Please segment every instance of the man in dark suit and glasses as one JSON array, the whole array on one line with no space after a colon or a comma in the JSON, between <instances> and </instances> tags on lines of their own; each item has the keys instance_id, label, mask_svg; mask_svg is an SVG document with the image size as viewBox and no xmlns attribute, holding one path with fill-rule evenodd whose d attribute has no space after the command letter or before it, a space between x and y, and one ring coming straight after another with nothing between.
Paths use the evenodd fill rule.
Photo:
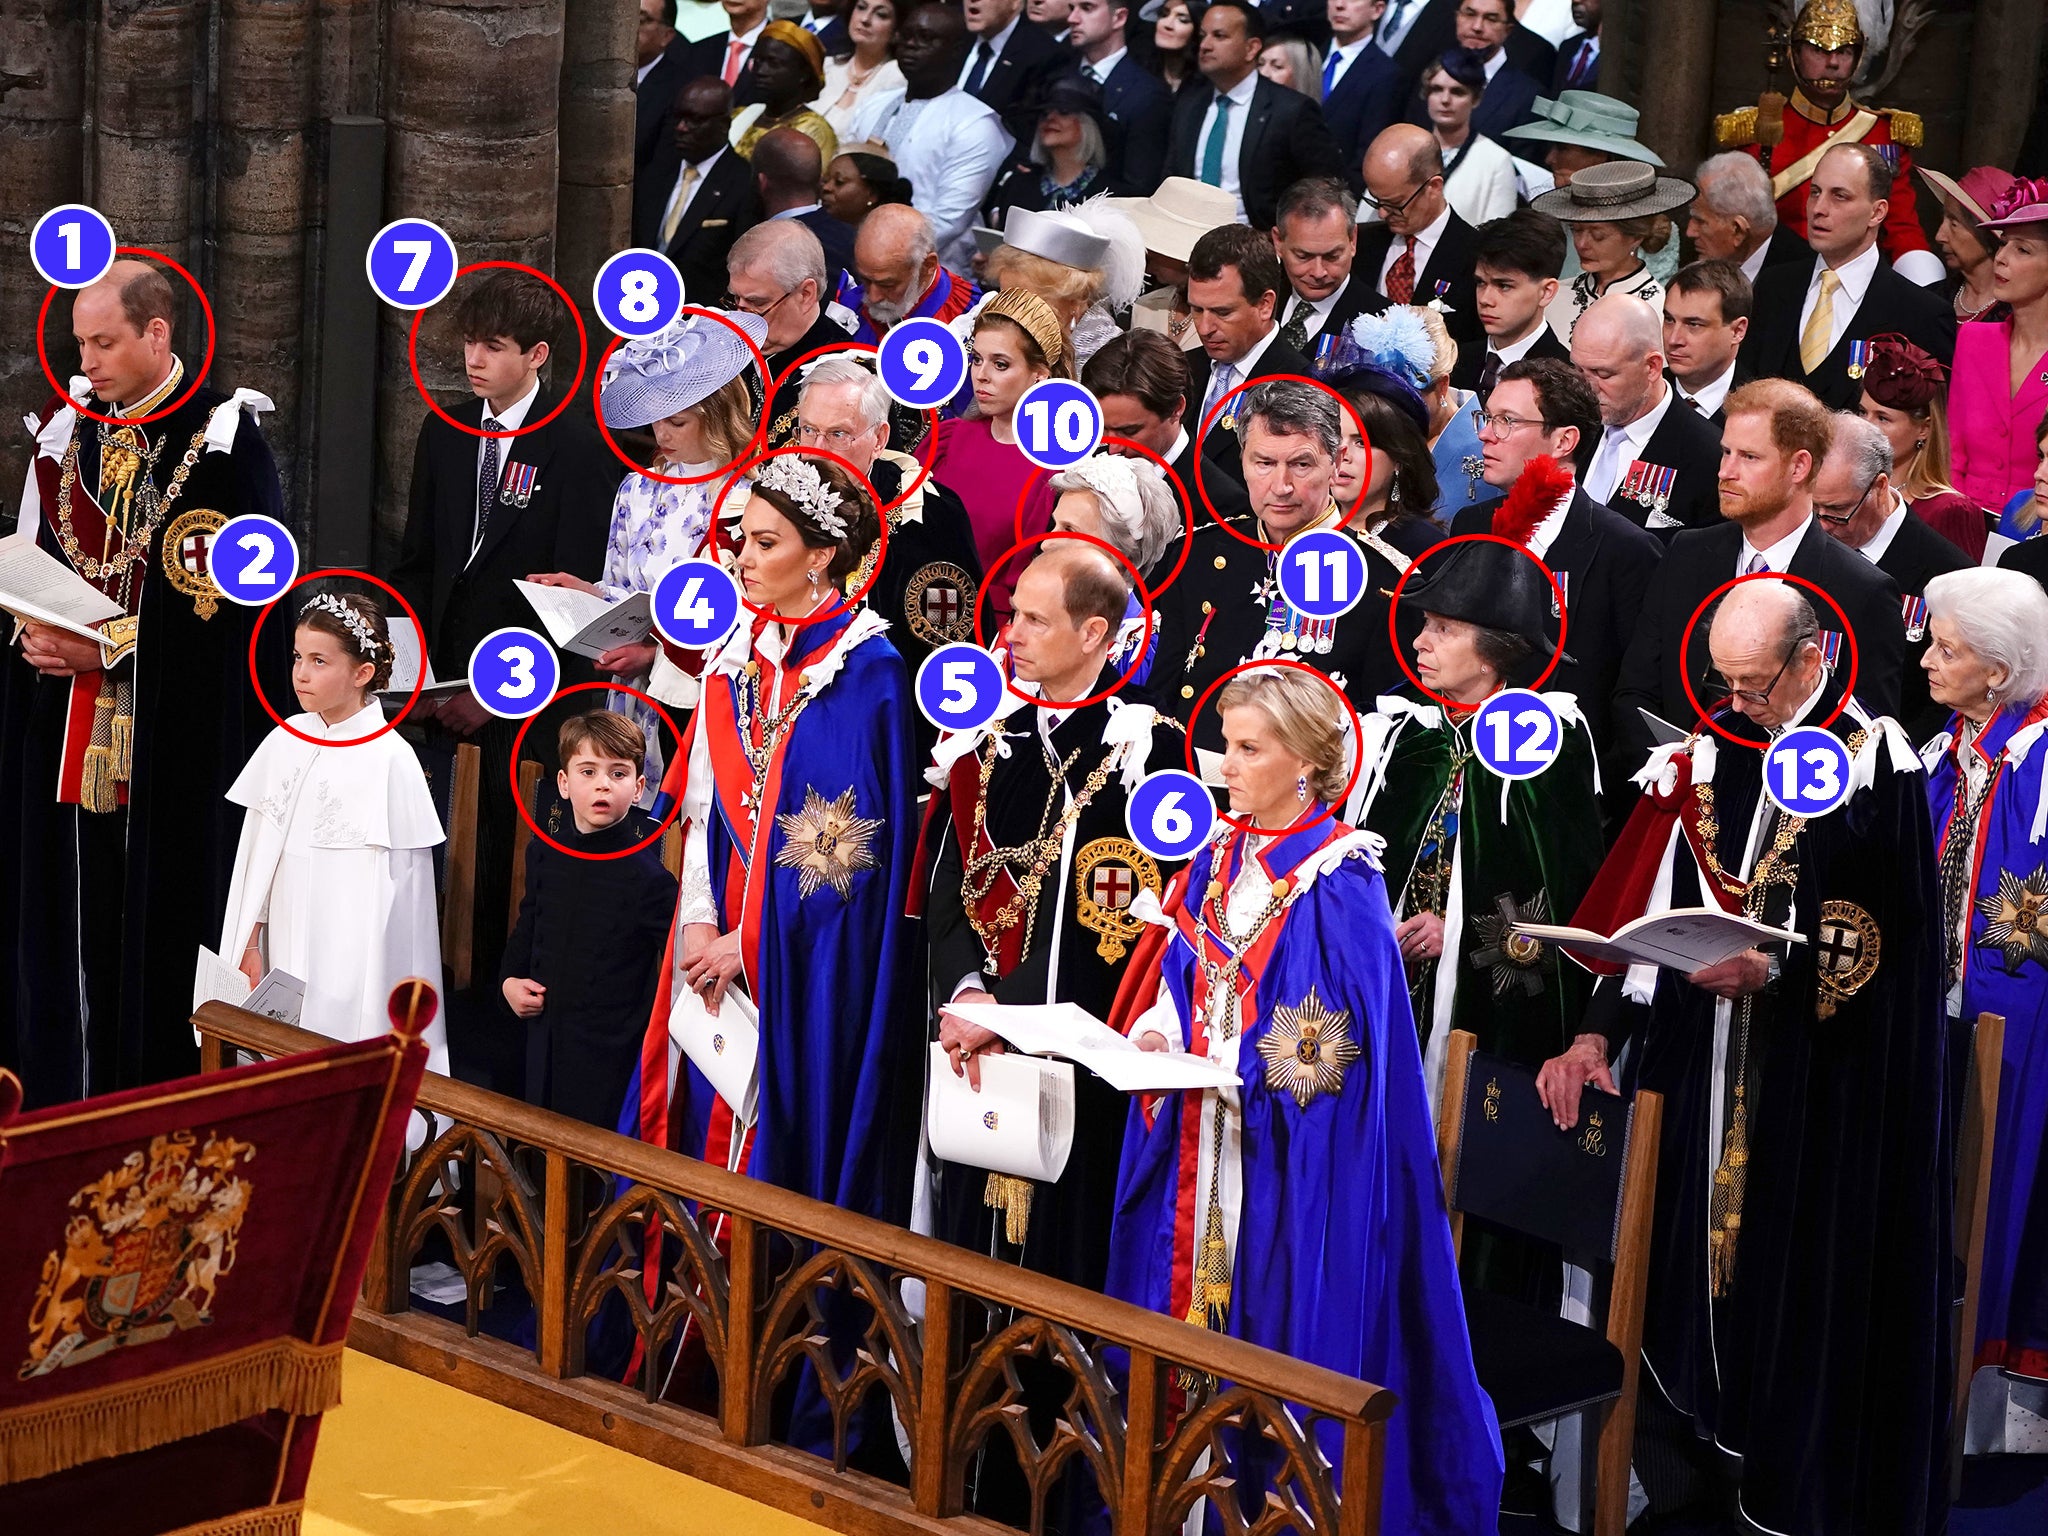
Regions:
<instances>
[{"instance_id":1,"label":"man in dark suit and glasses","mask_svg":"<svg viewBox=\"0 0 2048 1536\"><path fill-rule=\"evenodd\" d=\"M1338 177L1308 179L1294 184L1282 197L1272 240L1287 280L1280 308L1282 342L1293 351L1313 359L1323 341L1345 335L1352 320L1362 313L1377 313L1387 308L1387 300L1374 290L1370 275L1360 271L1355 260L1357 239L1356 200Z\"/></svg>"},{"instance_id":2,"label":"man in dark suit and glasses","mask_svg":"<svg viewBox=\"0 0 2048 1536\"><path fill-rule=\"evenodd\" d=\"M1709 664L1705 623L1686 633L1690 617L1709 594L1739 575L1775 572L1810 580L1845 610L1856 648L1856 694L1874 713L1895 714L1899 705L1906 645L1899 590L1891 576L1828 536L1813 511L1813 477L1832 444L1833 417L1810 391L1786 381L1761 378L1741 387L1728 398L1720 488L1723 520L1718 526L1677 532L1644 597L1638 629L1623 659L1614 712L1615 731L1639 763L1657 743L1638 711L1645 709L1684 729L1699 720L1683 685L1687 676L1704 703ZM1830 606L1814 599L1823 631L1838 631L1841 622ZM1848 637L1841 637L1840 668L1845 678L1849 657Z\"/></svg>"},{"instance_id":3,"label":"man in dark suit and glasses","mask_svg":"<svg viewBox=\"0 0 2048 1536\"><path fill-rule=\"evenodd\" d=\"M1753 299L1752 287L1739 266L1729 261L1700 261L1678 270L1662 296L1667 377L1682 404L1719 428L1727 394L1750 376L1740 362L1739 350L1749 328Z\"/></svg>"},{"instance_id":4,"label":"man in dark suit and glasses","mask_svg":"<svg viewBox=\"0 0 2048 1536\"><path fill-rule=\"evenodd\" d=\"M1162 81L1133 57L1127 46L1127 25L1133 11L1130 6L1110 0L1072 0L1067 43L1078 52L1078 70L1100 87L1108 190L1118 196L1149 197L1163 180L1172 100Z\"/></svg>"},{"instance_id":5,"label":"man in dark suit and glasses","mask_svg":"<svg viewBox=\"0 0 2048 1536\"><path fill-rule=\"evenodd\" d=\"M1481 225L1474 233L1474 312L1485 337L1483 348L1462 348L1451 376L1454 388L1477 391L1482 405L1507 365L1521 360L1547 358L1569 363L1569 352L1546 323L1545 311L1557 293L1566 249L1564 232L1556 219L1524 209Z\"/></svg>"},{"instance_id":6,"label":"man in dark suit and glasses","mask_svg":"<svg viewBox=\"0 0 2048 1536\"><path fill-rule=\"evenodd\" d=\"M635 169L644 166L658 150L677 92L689 76L689 56L692 45L676 32L677 0L639 0L639 17L636 38L636 68Z\"/></svg>"},{"instance_id":7,"label":"man in dark suit and glasses","mask_svg":"<svg viewBox=\"0 0 2048 1536\"><path fill-rule=\"evenodd\" d=\"M1176 97L1166 174L1198 179L1233 194L1246 221L1261 231L1272 228L1281 192L1303 177L1342 175L1341 159L1315 100L1260 76L1256 68L1266 34L1266 20L1248 0L1217 0L1203 13L1196 60L1203 79L1189 81Z\"/></svg>"},{"instance_id":8,"label":"man in dark suit and glasses","mask_svg":"<svg viewBox=\"0 0 2048 1536\"><path fill-rule=\"evenodd\" d=\"M1664 375L1662 317L1643 300L1631 294L1610 293L1585 310L1574 329L1570 359L1598 395L1604 430L1583 480L1588 494L1665 539L1682 527L1712 527L1722 514L1717 484L1721 461L1720 433L1705 418L1679 402Z\"/></svg>"},{"instance_id":9,"label":"man in dark suit and glasses","mask_svg":"<svg viewBox=\"0 0 2048 1536\"><path fill-rule=\"evenodd\" d=\"M1937 293L1899 276L1878 251L1878 240L1890 208L1894 169L1878 151L1860 144L1835 146L1821 157L1808 186L1808 243L1816 254L1811 265L1769 268L1757 279L1753 323L1744 348L1744 359L1757 376L1786 378L1803 384L1833 408L1856 407L1861 393L1858 345L1883 332L1899 332L1947 366L1953 358L1957 324L1952 307Z\"/></svg>"},{"instance_id":10,"label":"man in dark suit and glasses","mask_svg":"<svg viewBox=\"0 0 2048 1536\"><path fill-rule=\"evenodd\" d=\"M1485 407L1481 430L1485 481L1502 495L1459 510L1451 525L1453 535L1497 532L1517 539L1551 571L1565 591L1568 657L1561 659L1550 686L1577 696L1608 784L1625 783L1641 764L1627 761L1612 726L1612 698L1622 659L1636 631L1646 590L1664 551L1659 539L1595 500L1575 480L1590 461L1601 431L1599 401L1591 386L1565 361L1528 357L1505 365ZM1571 490L1552 512L1529 531L1494 527L1505 496L1532 458L1548 456L1575 479Z\"/></svg>"},{"instance_id":11,"label":"man in dark suit and glasses","mask_svg":"<svg viewBox=\"0 0 2048 1536\"><path fill-rule=\"evenodd\" d=\"M1484 347L1484 335L1477 318L1474 284L1474 229L1450 208L1445 196L1441 150L1430 130L1399 123L1383 131L1368 148L1364 165L1368 204L1381 215L1378 222L1360 228L1356 264L1392 304L1442 304L1447 329L1461 349Z\"/></svg>"},{"instance_id":12,"label":"man in dark suit and glasses","mask_svg":"<svg viewBox=\"0 0 2048 1536\"><path fill-rule=\"evenodd\" d=\"M752 167L726 143L732 102L730 90L715 77L702 76L685 84L676 101L674 131L665 147L635 179L633 244L665 252L676 263L691 300L724 292L727 255L739 234L760 220L760 207Z\"/></svg>"},{"instance_id":13,"label":"man in dark suit and glasses","mask_svg":"<svg viewBox=\"0 0 2048 1536\"><path fill-rule=\"evenodd\" d=\"M1929 642L1923 596L1928 583L1937 575L1974 566L1976 562L1911 511L1903 497L1891 485L1893 454L1883 430L1852 412L1835 413L1835 440L1814 481L1813 507L1824 528L1840 544L1855 551L1894 580L1901 595L1901 619L1907 648L1898 717L1916 743L1925 741L1945 725L1949 711L1932 701L1927 676L1920 664Z\"/></svg>"},{"instance_id":14,"label":"man in dark suit and glasses","mask_svg":"<svg viewBox=\"0 0 2048 1536\"><path fill-rule=\"evenodd\" d=\"M1282 342L1276 312L1287 283L1269 237L1244 225L1231 224L1210 231L1197 241L1190 255L1187 291L1192 321L1201 340L1201 350L1188 354L1189 377L1187 426L1202 451L1235 470L1240 450L1234 427L1237 400L1246 381L1276 374L1308 375L1309 360ZM1224 407L1205 435L1202 425L1217 406Z\"/></svg>"},{"instance_id":15,"label":"man in dark suit and glasses","mask_svg":"<svg viewBox=\"0 0 2048 1536\"><path fill-rule=\"evenodd\" d=\"M1386 9L1386 0L1327 0L1327 19L1332 35L1322 75L1322 112L1344 166L1344 175L1355 196L1364 191L1361 168L1365 147L1385 128L1402 119L1407 105L1407 80L1393 60L1374 40L1374 31Z\"/></svg>"},{"instance_id":16,"label":"man in dark suit and glasses","mask_svg":"<svg viewBox=\"0 0 2048 1536\"><path fill-rule=\"evenodd\" d=\"M390 580L420 616L437 679L465 678L472 650L487 634L508 626L535 627L534 612L512 582L561 571L595 582L602 573L613 500L624 471L590 427L589 406L570 405L549 422L560 395L540 382L553 334L564 320L559 299L543 284L526 274L501 269L480 275L456 303L466 375L476 397L448 412L467 432L430 413L422 423L414 456L407 522ZM472 962L479 996L496 997L498 957L507 928L514 810L509 776L512 745L519 723L493 718L468 692L457 692L426 712L429 753L451 754L457 741L474 740L482 750ZM545 713L528 734L525 754L549 763L554 727ZM564 662L564 682L578 681L577 669ZM480 437L477 430L519 435Z\"/></svg>"}]
</instances>

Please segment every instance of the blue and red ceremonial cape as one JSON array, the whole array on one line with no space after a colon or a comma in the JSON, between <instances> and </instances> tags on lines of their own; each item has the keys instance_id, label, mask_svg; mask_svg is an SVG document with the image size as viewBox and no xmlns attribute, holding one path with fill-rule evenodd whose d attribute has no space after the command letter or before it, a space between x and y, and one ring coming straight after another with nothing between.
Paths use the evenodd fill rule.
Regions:
<instances>
[{"instance_id":1,"label":"blue and red ceremonial cape","mask_svg":"<svg viewBox=\"0 0 2048 1536\"><path fill-rule=\"evenodd\" d=\"M956 276L941 265L932 284L903 318L932 318L947 323L966 313L972 306L977 296L976 286L968 279ZM858 323L852 339L856 344L878 345L888 326L878 327L865 310L864 287L852 282L850 274L843 279L836 301L856 314Z\"/></svg>"},{"instance_id":2,"label":"blue and red ceremonial cape","mask_svg":"<svg viewBox=\"0 0 2048 1536\"><path fill-rule=\"evenodd\" d=\"M702 699L689 731L703 732L712 778L707 835L712 892L723 931L741 934L743 971L760 1023L758 1119L740 1167L753 1176L848 1210L900 1221L909 1195L908 1165L893 1148L905 1067L922 1043L910 989L912 932L903 912L916 835L908 675L872 613L844 611L796 630L779 668L756 643L764 621L726 647L706 670ZM702 1074L683 1060L671 1100L668 1079L669 986L661 987L645 1039L636 1097L627 1107L641 1138L724 1164L730 1162L733 1117ZM780 699L782 671L834 665L837 671L798 715L768 760L760 800L770 813L756 821L748 745L759 747L762 709L740 718L742 673L755 667L759 699ZM844 862L843 891L828 865L806 865L800 846L831 818L836 855ZM682 795L693 753L680 752L666 789ZM663 976L673 976L675 937L672 929Z\"/></svg>"},{"instance_id":3,"label":"blue and red ceremonial cape","mask_svg":"<svg viewBox=\"0 0 2048 1536\"><path fill-rule=\"evenodd\" d=\"M2048 834L2048 740L2048 700L2030 709L2010 705L1996 713L1968 749L1982 758L1994 775L1978 821L1964 955L1962 1013L1964 1042L1981 1013L1997 1013L2006 1020L1974 1362L2034 1377L2048 1377ZM1929 749L1929 804L1941 847L1947 845L1959 778L1956 721Z\"/></svg>"},{"instance_id":4,"label":"blue and red ceremonial cape","mask_svg":"<svg viewBox=\"0 0 2048 1536\"><path fill-rule=\"evenodd\" d=\"M1224 1329L1234 1336L1393 1390L1401 1400L1389 1424L1383 1499L1383 1528L1409 1536L1476 1536L1496 1530L1504 1462L1494 1411L1474 1372L1409 998L1376 852L1377 842L1333 820L1280 838L1258 855L1269 879L1293 881L1293 895L1246 954L1238 974L1242 1121L1240 1211ZM1120 1168L1107 1290L1122 1298L1180 1318L1190 1314L1204 1216L1196 1200L1213 1097L1182 1092L1134 1101ZM1167 893L1168 936L1145 947L1119 1001L1119 1023L1155 1000L1162 982L1194 1052L1205 1052L1206 984L1198 953L1222 963L1231 954L1198 911L1215 869L1227 888L1242 867L1244 837L1234 832L1201 850ZM1342 1022L1361 1054L1303 1104L1287 1086L1297 1054L1290 1045L1270 1066L1259 1042L1317 1012ZM1254 1515L1274 1472L1254 1442L1237 1447L1237 1479ZM1318 1425L1322 1454L1341 1466L1341 1427ZM1322 1025L1326 1052L1336 1024Z\"/></svg>"}]
</instances>

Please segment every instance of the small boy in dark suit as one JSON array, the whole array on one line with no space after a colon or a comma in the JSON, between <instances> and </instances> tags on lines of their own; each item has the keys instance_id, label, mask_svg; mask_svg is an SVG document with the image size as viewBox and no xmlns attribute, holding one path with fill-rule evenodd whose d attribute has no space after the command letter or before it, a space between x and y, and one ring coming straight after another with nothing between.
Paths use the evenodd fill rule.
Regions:
<instances>
[{"instance_id":1,"label":"small boy in dark suit","mask_svg":"<svg viewBox=\"0 0 2048 1536\"><path fill-rule=\"evenodd\" d=\"M525 892L501 967L503 997L527 1028L526 1100L606 1129L615 1128L651 1011L677 897L677 881L661 863L659 842L620 856L653 833L655 823L634 805L644 789L644 737L639 726L622 714L599 709L571 718L560 727L558 787L574 822L554 836L566 852L537 837L527 846Z\"/></svg>"}]
</instances>

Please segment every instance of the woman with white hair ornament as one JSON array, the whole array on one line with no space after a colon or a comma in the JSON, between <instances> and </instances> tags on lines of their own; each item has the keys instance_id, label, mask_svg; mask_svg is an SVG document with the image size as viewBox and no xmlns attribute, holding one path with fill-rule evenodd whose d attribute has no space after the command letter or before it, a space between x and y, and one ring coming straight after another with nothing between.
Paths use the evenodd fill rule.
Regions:
<instances>
[{"instance_id":1,"label":"woman with white hair ornament","mask_svg":"<svg viewBox=\"0 0 2048 1536\"><path fill-rule=\"evenodd\" d=\"M1163 471L1150 460L1099 452L1052 477L1051 487L1057 499L1053 511L1053 529L1096 537L1111 545L1136 570L1148 589L1168 573L1167 553L1183 533L1181 506ZM1109 659L1120 675L1130 668L1129 683L1144 686L1159 642L1157 611L1148 614L1133 586L1121 622L1110 644Z\"/></svg>"},{"instance_id":2,"label":"woman with white hair ornament","mask_svg":"<svg viewBox=\"0 0 2048 1536\"><path fill-rule=\"evenodd\" d=\"M1931 642L1922 660L1934 699L1956 711L1949 726L1924 752L1937 846L1947 973L1951 1083L1960 1088L1977 1019L1987 1012L2004 1017L2005 1032L1976 1333L1969 1341L1975 1371L1965 1449L1974 1454L2039 1450L2048 1417L2048 1274L2040 1260L2048 1234L2048 914L2048 670L2048 597L2031 577L1992 567L1937 575L1925 589Z\"/></svg>"}]
</instances>

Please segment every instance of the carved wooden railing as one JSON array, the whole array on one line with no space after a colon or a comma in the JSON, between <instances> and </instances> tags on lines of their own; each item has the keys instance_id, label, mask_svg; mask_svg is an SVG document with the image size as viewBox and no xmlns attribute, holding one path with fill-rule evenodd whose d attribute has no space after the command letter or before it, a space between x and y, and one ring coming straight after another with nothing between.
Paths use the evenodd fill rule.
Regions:
<instances>
[{"instance_id":1,"label":"carved wooden railing","mask_svg":"<svg viewBox=\"0 0 2048 1536\"><path fill-rule=\"evenodd\" d=\"M1172 1536L1205 1498L1230 1536L1377 1536L1386 1422L1396 1398L1380 1388L431 1073L418 1099L436 1118L430 1142L408 1155L386 1205L350 1341L354 1347L845 1532L999 1532L1009 1528L962 1511L968 1477L988 1446L1005 1443L1030 1497L1030 1527L1095 1525L1121 1536ZM272 1057L318 1047L325 1039L219 1003L199 1011L204 1070L219 1070L230 1046ZM801 1368L831 1411L831 1459L770 1441ZM414 1261L437 1236L464 1282L463 1325L415 1308L408 1283ZM639 1363L633 1387L584 1372L588 1331L606 1307L629 1317ZM515 1275L533 1304L531 1349L482 1331L483 1315ZM897 1439L874 1472L849 1467L849 1429L882 1421L877 1405L892 1409ZM1050 1426L1033 1424L1019 1372L1072 1384ZM854 1318L862 1342L850 1353L834 1350L826 1312ZM700 1397L674 1401L673 1375L701 1377ZM681 1334L693 1372L671 1370Z\"/></svg>"}]
</instances>

